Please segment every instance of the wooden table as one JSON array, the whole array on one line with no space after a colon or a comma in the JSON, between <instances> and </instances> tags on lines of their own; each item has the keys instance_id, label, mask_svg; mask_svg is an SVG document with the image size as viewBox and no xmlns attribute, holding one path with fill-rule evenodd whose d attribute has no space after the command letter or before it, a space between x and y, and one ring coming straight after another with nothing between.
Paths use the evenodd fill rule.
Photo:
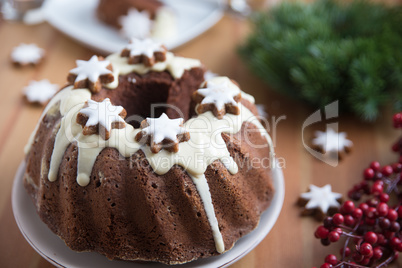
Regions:
<instances>
[{"instance_id":1,"label":"wooden table","mask_svg":"<svg viewBox=\"0 0 402 268\"><path fill-rule=\"evenodd\" d=\"M393 162L397 157L390 152L390 147L398 134L391 126L391 111L384 111L382 118L375 124L364 124L351 117L341 117L336 120L339 124L340 130L348 132L348 136L354 143L354 151L336 167L332 167L317 160L303 148L302 133L302 123L314 110L297 101L286 98L272 91L256 77L244 66L235 51L249 31L249 27L245 21L226 15L218 24L204 34L174 51L184 56L198 58L214 72L231 77L237 80L244 90L254 95L258 103L266 105L270 124L282 116L287 117L277 122L275 141L277 156L285 160L286 165L284 169L286 189L285 201L279 218L273 229L258 247L238 262L232 267L276 267L283 268L320 266L326 254L336 251L321 246L319 241L312 235L319 223L309 218L299 217L300 209L295 204L300 193L307 190L308 185L312 183L321 186L329 183L333 185L333 191L345 194L352 184L359 181L363 169L373 160L377 160L384 164ZM75 66L75 59L87 59L95 53L60 33L47 24L31 26L0 21L0 91L2 95L0 99L0 166L1 174L0 197L0 267L48 267L52 266L32 249L22 236L14 220L11 205L11 190L14 176L18 166L24 157L23 148L41 113L42 108L28 105L22 99L22 89L29 81L47 78L52 82L61 85L65 84L67 72ZM9 55L12 48L22 42L35 43L46 50L46 59L43 64L35 68L16 68L11 65ZM312 125L304 130L305 142L309 142L315 130L324 130L324 125Z\"/></svg>"}]
</instances>

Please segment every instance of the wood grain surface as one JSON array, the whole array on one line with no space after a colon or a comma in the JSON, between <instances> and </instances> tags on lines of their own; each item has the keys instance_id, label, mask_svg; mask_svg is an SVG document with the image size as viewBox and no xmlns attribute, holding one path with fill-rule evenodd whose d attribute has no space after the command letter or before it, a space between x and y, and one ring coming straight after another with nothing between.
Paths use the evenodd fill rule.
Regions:
<instances>
[{"instance_id":1,"label":"wood grain surface","mask_svg":"<svg viewBox=\"0 0 402 268\"><path fill-rule=\"evenodd\" d=\"M238 268L269 267L283 268L320 266L326 254L337 251L340 246L326 248L312 235L319 223L309 218L299 217L300 209L295 204L300 193L306 191L309 184L321 186L331 183L334 191L345 194L352 185L360 180L362 171L373 159L385 164L395 160L396 156L390 152L390 146L399 134L391 127L391 111L383 110L383 116L374 124L366 124L347 116L336 118L330 122L339 122L339 130L347 132L348 136L354 143L353 152L349 155L337 166L333 167L316 159L306 151L303 145L302 133L304 133L304 142L309 144L315 130L324 130L326 122L309 126L302 130L303 123L315 110L298 101L287 98L273 91L244 66L236 53L236 48L250 31L248 23L244 20L230 16L226 16L207 32L174 51L182 56L198 58L213 72L233 78L238 81L243 90L255 95L257 103L264 104L269 116L270 132L275 141L276 153L285 163L284 171L286 192L284 205L279 218L272 230L259 246L231 267ZM11 190L14 176L18 166L24 157L23 148L41 113L42 107L27 105L22 96L22 89L31 80L49 79L52 83L65 84L68 71L74 67L76 59L87 59L95 53L62 34L46 23L34 26L0 21L0 170L1 174L0 197L0 267L53 267L35 252L22 236L14 220L11 204ZM11 64L9 56L12 48L22 42L35 43L46 50L46 58L42 65L32 68L16 68Z\"/></svg>"}]
</instances>

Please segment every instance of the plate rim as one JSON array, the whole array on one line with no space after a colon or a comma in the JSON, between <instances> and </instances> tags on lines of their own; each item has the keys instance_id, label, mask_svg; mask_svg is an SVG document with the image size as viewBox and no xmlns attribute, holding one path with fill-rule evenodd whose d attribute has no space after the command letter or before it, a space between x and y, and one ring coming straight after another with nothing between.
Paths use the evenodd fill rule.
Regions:
<instances>
[{"instance_id":1,"label":"plate rim","mask_svg":"<svg viewBox=\"0 0 402 268\"><path fill-rule=\"evenodd\" d=\"M280 168L272 168L273 175L272 178L275 189L275 193L270 206L261 216L258 226L248 234L238 240L246 240L249 235L252 234L257 235L257 239L253 239L251 245L249 245L237 255L229 260L225 261L219 259L225 259L226 254L235 248L237 244L236 242L232 249L221 255L210 257L211 258L200 259L178 266L179 267L194 267L195 264L198 267L227 267L241 259L257 246L269 233L277 221L278 218L282 209L285 193L285 188L283 170ZM23 236L34 250L49 262L58 267L70 267L70 265L61 263L56 258L52 258L45 254L42 248L38 247L32 239L30 235L26 232L22 222L19 216L18 195L25 194L28 198L30 204L34 210L34 219L30 220L40 221L40 223L46 226L50 235L57 236L48 228L46 224L42 222L29 195L23 187L23 178L26 166L25 159L20 164L15 175L12 188L12 193L11 197L13 214L18 227ZM105 262L116 263L120 261L111 261L101 254L94 252L89 253L104 257ZM64 243L65 249L77 254L82 254L79 252L75 252L66 245ZM156 263L154 265L162 267L169 267L165 265ZM130 266L135 268L137 263L132 262ZM263 221L264 218L268 218L268 222ZM267 211L272 213L268 216ZM276 167L278 167L278 162L276 162ZM56 237L62 241L62 238ZM266 226L262 226L262 224L266 224Z\"/></svg>"}]
</instances>

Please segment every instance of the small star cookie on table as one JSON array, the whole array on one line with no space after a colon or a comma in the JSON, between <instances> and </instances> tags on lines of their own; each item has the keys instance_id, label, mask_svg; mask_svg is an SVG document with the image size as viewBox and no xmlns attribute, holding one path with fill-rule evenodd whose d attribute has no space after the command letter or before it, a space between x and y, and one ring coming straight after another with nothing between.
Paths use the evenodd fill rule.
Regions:
<instances>
[{"instance_id":1,"label":"small star cookie on table","mask_svg":"<svg viewBox=\"0 0 402 268\"><path fill-rule=\"evenodd\" d=\"M237 103L241 100L241 92L239 88L233 81L226 77L215 77L201 84L201 88L194 92L192 96L193 101L197 104L196 109L197 114L201 114L207 111L211 111L218 119L222 119L225 114L228 113L239 115L240 114L240 110Z\"/></svg>"},{"instance_id":2,"label":"small star cookie on table","mask_svg":"<svg viewBox=\"0 0 402 268\"><path fill-rule=\"evenodd\" d=\"M346 132L341 132L339 133L330 128L328 128L326 132L318 131L315 132L315 137L312 141L313 146L322 153L327 154L332 157L337 157L340 159L342 159L346 153L347 154L350 152L353 145L353 142L347 139L346 138Z\"/></svg>"},{"instance_id":3,"label":"small star cookie on table","mask_svg":"<svg viewBox=\"0 0 402 268\"><path fill-rule=\"evenodd\" d=\"M41 48L40 48L35 44L28 44L22 43L18 46L14 47L14 48L11 53L11 59L14 64L18 66L23 66L36 65L40 63L43 58L45 54L45 51Z\"/></svg>"},{"instance_id":4,"label":"small star cookie on table","mask_svg":"<svg viewBox=\"0 0 402 268\"><path fill-rule=\"evenodd\" d=\"M110 133L112 129L120 129L125 127L125 123L124 119L127 114L125 109L121 106L114 106L108 97L101 102L97 102L92 100L88 100L83 108L79 112L76 119L77 123L83 127L83 135L92 135L97 134L101 136L104 140L108 140L110 137Z\"/></svg>"},{"instance_id":5,"label":"small star cookie on table","mask_svg":"<svg viewBox=\"0 0 402 268\"><path fill-rule=\"evenodd\" d=\"M318 187L314 185L309 185L309 191L301 194L298 201L298 205L304 207L304 210L302 212L302 216L314 216L318 220L323 220L327 214L328 215L335 213L339 209L341 200L343 194L332 192L332 186L328 184L322 187Z\"/></svg>"},{"instance_id":6,"label":"small star cookie on table","mask_svg":"<svg viewBox=\"0 0 402 268\"><path fill-rule=\"evenodd\" d=\"M142 39L150 36L153 24L150 13L145 10L139 11L136 9L132 8L128 10L128 14L119 18L119 22L121 26L121 31L120 29L121 34L127 38L140 38Z\"/></svg>"},{"instance_id":7,"label":"small star cookie on table","mask_svg":"<svg viewBox=\"0 0 402 268\"><path fill-rule=\"evenodd\" d=\"M24 95L27 101L31 103L37 103L42 104L42 105L46 103L55 95L59 88L59 85L55 84L51 84L48 79L44 79L39 81L33 81L35 80L30 81L29 85L24 88Z\"/></svg>"},{"instance_id":8,"label":"small star cookie on table","mask_svg":"<svg viewBox=\"0 0 402 268\"><path fill-rule=\"evenodd\" d=\"M112 66L110 62L94 55L91 59L87 61L81 60L76 60L77 67L71 70L67 78L68 82L74 85L74 88L87 88L94 93L99 92L103 84L107 84L114 81L113 71Z\"/></svg>"},{"instance_id":9,"label":"small star cookie on table","mask_svg":"<svg viewBox=\"0 0 402 268\"><path fill-rule=\"evenodd\" d=\"M179 143L187 141L190 139L190 135L188 131L187 132L183 126L184 118L173 119L169 119L167 115L164 113L158 118L148 118L141 122L141 131L136 135L135 140L140 143L149 145L152 152L157 154L162 148L170 152L179 152Z\"/></svg>"}]
</instances>

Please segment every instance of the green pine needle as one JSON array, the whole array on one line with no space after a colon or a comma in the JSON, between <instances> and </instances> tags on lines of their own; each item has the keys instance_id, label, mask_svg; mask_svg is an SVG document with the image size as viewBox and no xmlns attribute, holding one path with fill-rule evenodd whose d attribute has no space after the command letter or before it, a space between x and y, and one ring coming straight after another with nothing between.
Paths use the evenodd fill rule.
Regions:
<instances>
[{"instance_id":1,"label":"green pine needle","mask_svg":"<svg viewBox=\"0 0 402 268\"><path fill-rule=\"evenodd\" d=\"M374 121L379 115L381 107L390 104L399 112L402 107L402 6L389 7L367 1L357 0L347 4L341 4L334 0L319 0L313 4L283 2L266 13L256 14L253 18L255 29L246 42L239 50L240 54L254 72L279 91L294 97L299 98L317 107L322 107L335 100L340 100L342 111L351 112L368 121Z\"/></svg>"}]
</instances>

